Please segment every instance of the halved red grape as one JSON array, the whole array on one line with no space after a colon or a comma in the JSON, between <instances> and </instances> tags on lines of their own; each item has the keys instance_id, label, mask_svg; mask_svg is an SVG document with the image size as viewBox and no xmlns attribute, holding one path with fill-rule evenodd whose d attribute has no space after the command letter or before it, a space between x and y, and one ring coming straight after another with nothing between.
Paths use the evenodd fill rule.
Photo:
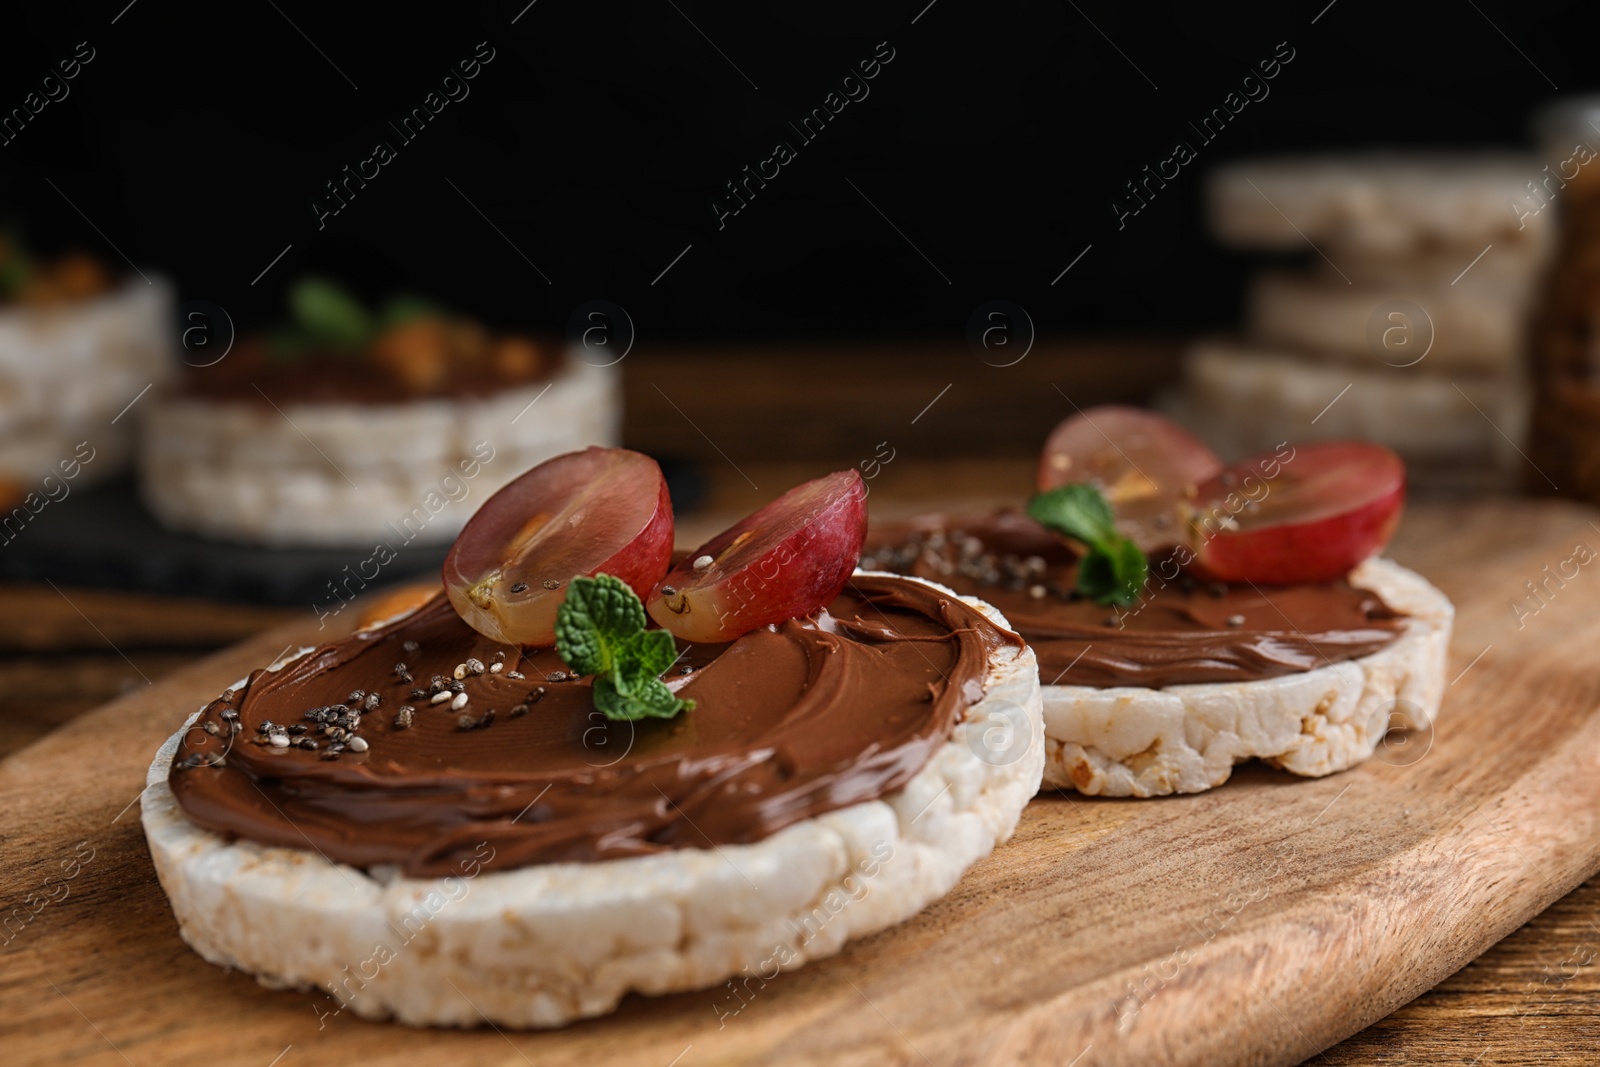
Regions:
<instances>
[{"instance_id":1,"label":"halved red grape","mask_svg":"<svg viewBox=\"0 0 1600 1067\"><path fill-rule=\"evenodd\" d=\"M852 470L833 473L797 486L696 549L669 572L647 601L647 611L658 624L687 641L707 643L730 641L757 628L815 612L837 597L857 565L866 531L866 489L858 471Z\"/></svg>"},{"instance_id":2,"label":"halved red grape","mask_svg":"<svg viewBox=\"0 0 1600 1067\"><path fill-rule=\"evenodd\" d=\"M1191 487L1221 472L1224 463L1203 442L1178 425L1153 412L1128 406L1105 405L1084 410L1059 424L1047 440L1041 458L1037 482L1041 492L1067 484L1087 483L1099 489L1116 511L1118 531L1148 552L1181 542L1182 532L1177 505Z\"/></svg>"},{"instance_id":3,"label":"halved red grape","mask_svg":"<svg viewBox=\"0 0 1600 1067\"><path fill-rule=\"evenodd\" d=\"M1197 561L1192 570L1218 580L1278 584L1327 581L1339 578L1387 544L1398 524L1405 494L1405 465L1395 453L1381 446L1354 441L1281 448L1237 463L1198 488L1187 524Z\"/></svg>"},{"instance_id":4,"label":"halved red grape","mask_svg":"<svg viewBox=\"0 0 1600 1067\"><path fill-rule=\"evenodd\" d=\"M556 614L571 578L604 572L623 580L643 598L668 568L673 544L674 520L667 485L658 465L648 456L629 450L591 447L583 451L564 454L532 468L490 497L469 520L444 561L443 576L447 594L460 617L477 631L494 640L527 646L553 645Z\"/></svg>"}]
</instances>

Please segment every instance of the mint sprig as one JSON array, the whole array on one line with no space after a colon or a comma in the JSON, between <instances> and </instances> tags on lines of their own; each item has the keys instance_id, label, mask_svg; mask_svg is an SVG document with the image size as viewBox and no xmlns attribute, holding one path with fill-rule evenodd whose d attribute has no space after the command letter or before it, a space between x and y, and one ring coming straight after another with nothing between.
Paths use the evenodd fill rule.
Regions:
<instances>
[{"instance_id":1,"label":"mint sprig","mask_svg":"<svg viewBox=\"0 0 1600 1067\"><path fill-rule=\"evenodd\" d=\"M336 283L323 278L305 277L296 281L289 290L289 304L295 323L307 338L330 348L350 350L364 345L372 336L373 326L367 311L357 299Z\"/></svg>"},{"instance_id":2,"label":"mint sprig","mask_svg":"<svg viewBox=\"0 0 1600 1067\"><path fill-rule=\"evenodd\" d=\"M0 298L9 298L21 292L32 275L32 263L24 248L14 234L0 230Z\"/></svg>"},{"instance_id":3,"label":"mint sprig","mask_svg":"<svg viewBox=\"0 0 1600 1067\"><path fill-rule=\"evenodd\" d=\"M580 675L594 675L593 696L595 707L611 720L636 720L648 717L669 718L693 707L694 702L678 699L659 678L678 657L671 632L646 629L647 617L641 600L627 584L612 576L601 574L591 577L573 577L556 619L556 650L568 667Z\"/></svg>"},{"instance_id":4,"label":"mint sprig","mask_svg":"<svg viewBox=\"0 0 1600 1067\"><path fill-rule=\"evenodd\" d=\"M1127 605L1135 602L1148 577L1148 560L1136 544L1116 532L1114 511L1101 493L1093 487L1085 484L1070 484L1036 495L1026 508L1031 518L1054 531L1084 544L1088 550L1079 563L1076 586L1079 592L1103 605Z\"/></svg>"},{"instance_id":5,"label":"mint sprig","mask_svg":"<svg viewBox=\"0 0 1600 1067\"><path fill-rule=\"evenodd\" d=\"M385 331L419 319L431 318L444 319L450 315L445 309L419 297L403 294L394 296L376 310L370 310L355 296L336 282L316 276L306 276L293 281L287 297L292 321L269 336L269 351L279 362L293 362L319 352L357 357ZM3 268L0 268L0 287L4 287Z\"/></svg>"}]
</instances>

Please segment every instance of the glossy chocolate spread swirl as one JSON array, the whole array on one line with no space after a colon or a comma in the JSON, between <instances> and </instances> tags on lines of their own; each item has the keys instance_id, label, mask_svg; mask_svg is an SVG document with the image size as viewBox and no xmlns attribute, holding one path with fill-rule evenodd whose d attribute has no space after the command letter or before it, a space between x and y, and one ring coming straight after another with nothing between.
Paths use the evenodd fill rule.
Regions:
<instances>
[{"instance_id":1,"label":"glossy chocolate spread swirl","mask_svg":"<svg viewBox=\"0 0 1600 1067\"><path fill-rule=\"evenodd\" d=\"M323 646L277 672L257 670L241 690L206 707L179 747L169 783L189 817L203 827L244 839L305 849L354 865L395 864L412 877L449 874L488 841L493 869L556 861L592 861L759 840L799 820L884 795L905 784L947 740L966 708L981 696L992 649L1021 641L959 601L924 585L890 578L858 578L824 613L756 631L726 645L690 645L665 679L697 706L669 721L611 722L594 710L587 680L548 680L566 667L552 650L523 651L485 639L462 623L442 594L400 621ZM362 713L356 733L369 747L325 759L327 744L302 715L309 709L360 703L354 691L380 694L379 707ZM460 710L409 695L473 657L487 665L504 652L503 669L463 678L468 705ZM257 743L266 722L309 725L318 750ZM409 728L394 723L402 705L415 708ZM180 767L219 755L222 765ZM415 682L404 682L395 671L402 662ZM235 712L243 729L229 734Z\"/></svg>"},{"instance_id":2,"label":"glossy chocolate spread swirl","mask_svg":"<svg viewBox=\"0 0 1600 1067\"><path fill-rule=\"evenodd\" d=\"M1109 608L1070 594L1076 579L1074 554L1063 542L1019 512L1002 512L987 516L925 516L913 522L873 531L861 565L926 577L995 605L1036 652L1042 683L1102 688L1133 686L1160 688L1179 684L1261 680L1369 655L1396 640L1402 617L1375 593L1352 586L1346 581L1285 586L1222 585L1182 579L1170 560L1151 560L1152 579L1141 602L1124 608ZM979 573L988 566L989 558L998 581Z\"/></svg>"}]
</instances>

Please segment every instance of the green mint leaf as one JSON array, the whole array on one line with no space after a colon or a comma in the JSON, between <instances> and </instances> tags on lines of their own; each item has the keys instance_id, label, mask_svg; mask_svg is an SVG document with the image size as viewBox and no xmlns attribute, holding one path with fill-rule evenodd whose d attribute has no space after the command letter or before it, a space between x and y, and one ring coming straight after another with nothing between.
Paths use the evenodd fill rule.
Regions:
<instances>
[{"instance_id":1,"label":"green mint leaf","mask_svg":"<svg viewBox=\"0 0 1600 1067\"><path fill-rule=\"evenodd\" d=\"M639 633L620 647L614 662L619 686L625 690L636 684L655 680L670 667L677 658L676 646L671 634L663 629Z\"/></svg>"},{"instance_id":2,"label":"green mint leaf","mask_svg":"<svg viewBox=\"0 0 1600 1067\"><path fill-rule=\"evenodd\" d=\"M612 576L602 574L591 578L579 576L571 579L566 597L557 614L556 631L558 652L573 671L581 675L602 675L611 671L623 646L645 630L646 616L642 603L627 584Z\"/></svg>"},{"instance_id":3,"label":"green mint leaf","mask_svg":"<svg viewBox=\"0 0 1600 1067\"><path fill-rule=\"evenodd\" d=\"M20 243L13 235L0 231L0 297L10 297L21 291L26 285L32 274L32 265Z\"/></svg>"},{"instance_id":4,"label":"green mint leaf","mask_svg":"<svg viewBox=\"0 0 1600 1067\"><path fill-rule=\"evenodd\" d=\"M290 289L289 302L292 315L300 328L318 342L341 348L356 348L366 343L372 335L372 325L369 315L360 302L339 285L325 279L308 277L297 280Z\"/></svg>"},{"instance_id":5,"label":"green mint leaf","mask_svg":"<svg viewBox=\"0 0 1600 1067\"><path fill-rule=\"evenodd\" d=\"M1028 505L1028 514L1036 521L1058 533L1082 543L1089 549L1078 563L1077 590L1102 605L1128 605L1137 600L1148 578L1148 560L1136 544L1116 532L1114 511L1099 491L1089 485L1075 484L1057 488L1035 496Z\"/></svg>"},{"instance_id":6,"label":"green mint leaf","mask_svg":"<svg viewBox=\"0 0 1600 1067\"><path fill-rule=\"evenodd\" d=\"M603 574L592 577L573 577L556 619L556 650L566 664L579 675L594 675L593 694L594 706L610 719L670 718L693 704L679 699L658 678L678 658L672 634L662 630L646 631L647 618L642 602L627 584L612 576Z\"/></svg>"},{"instance_id":7,"label":"green mint leaf","mask_svg":"<svg viewBox=\"0 0 1600 1067\"><path fill-rule=\"evenodd\" d=\"M1077 590L1103 605L1127 605L1136 602L1148 576L1148 564L1145 556L1132 541L1119 538L1104 548L1094 547L1078 564Z\"/></svg>"},{"instance_id":8,"label":"green mint leaf","mask_svg":"<svg viewBox=\"0 0 1600 1067\"><path fill-rule=\"evenodd\" d=\"M444 312L439 306L424 298L406 294L392 296L384 305L379 313L378 321L381 328L387 328L420 318L440 318L444 316Z\"/></svg>"},{"instance_id":9,"label":"green mint leaf","mask_svg":"<svg viewBox=\"0 0 1600 1067\"><path fill-rule=\"evenodd\" d=\"M653 678L634 695L637 706L648 716L663 718L673 718L680 710L693 710L696 701L689 699L681 699L675 696L665 683L658 678Z\"/></svg>"},{"instance_id":10,"label":"green mint leaf","mask_svg":"<svg viewBox=\"0 0 1600 1067\"><path fill-rule=\"evenodd\" d=\"M607 675L596 679L593 685L595 707L612 720L637 720L650 717L670 719L683 710L692 710L695 702L680 700L658 679L648 679L644 684L635 686L633 692L623 693L617 688L613 676Z\"/></svg>"},{"instance_id":11,"label":"green mint leaf","mask_svg":"<svg viewBox=\"0 0 1600 1067\"><path fill-rule=\"evenodd\" d=\"M1027 510L1030 517L1053 530L1091 546L1096 546L1116 536L1114 511L1100 492L1088 484L1070 484L1041 493L1030 501Z\"/></svg>"}]
</instances>

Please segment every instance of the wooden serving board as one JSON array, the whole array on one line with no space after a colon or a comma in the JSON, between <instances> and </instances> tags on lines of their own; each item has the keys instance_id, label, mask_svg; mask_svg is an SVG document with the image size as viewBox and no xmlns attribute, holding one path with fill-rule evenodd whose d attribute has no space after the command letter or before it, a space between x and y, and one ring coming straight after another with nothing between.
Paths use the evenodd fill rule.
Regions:
<instances>
[{"instance_id":1,"label":"wooden serving board","mask_svg":"<svg viewBox=\"0 0 1600 1067\"><path fill-rule=\"evenodd\" d=\"M204 963L182 943L148 858L135 804L153 750L204 698L316 629L311 616L197 663L165 681L82 717L0 764L4 818L0 902L30 916L0 949L0 1058L8 1063L185 1064L637 1064L678 1067L718 1064L1288 1064L1300 1062L1428 989L1600 868L1600 559L1518 613L1511 605L1583 544L1600 551L1597 513L1561 503L1499 502L1413 507L1392 554L1431 577L1460 607L1441 725L1349 773L1310 781L1251 766L1208 795L1124 802L1046 793L1030 805L1013 840L974 868L951 895L912 920L732 1000L726 988L659 998L630 998L615 1015L550 1033L423 1031L322 1014L337 1006L323 993L274 992Z\"/></svg>"}]
</instances>

